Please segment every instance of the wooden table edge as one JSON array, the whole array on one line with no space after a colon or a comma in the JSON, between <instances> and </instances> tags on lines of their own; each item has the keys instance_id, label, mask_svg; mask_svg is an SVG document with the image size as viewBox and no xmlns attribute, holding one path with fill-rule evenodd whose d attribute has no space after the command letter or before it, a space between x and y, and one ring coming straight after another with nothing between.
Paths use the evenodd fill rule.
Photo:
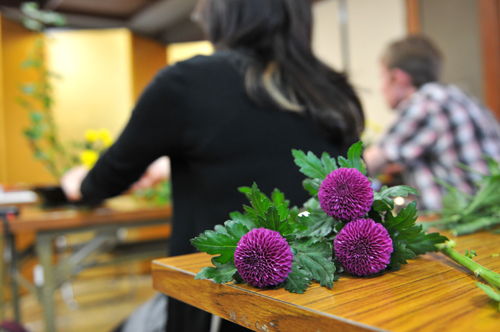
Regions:
<instances>
[{"instance_id":1,"label":"wooden table edge","mask_svg":"<svg viewBox=\"0 0 500 332\"><path fill-rule=\"evenodd\" d=\"M166 222L171 219L173 209L171 205L167 205L159 207L153 207L141 208L136 210L126 211L117 211L111 209L103 210L107 213L83 212L76 210L70 211L69 216L65 216L49 222L40 218L26 219L22 217L19 219L15 219L9 222L9 228L12 233L25 232L51 231L65 229L72 229L105 225L114 225L121 224L125 226L140 223L143 221L151 221ZM3 231L3 226L0 224L0 232Z\"/></svg>"},{"instance_id":2,"label":"wooden table edge","mask_svg":"<svg viewBox=\"0 0 500 332\"><path fill-rule=\"evenodd\" d=\"M313 309L290 303L231 284L217 284L209 280L194 280L195 273L166 264L157 259L152 261L153 288L167 295L255 331L299 331L303 332L310 331L314 332L337 331L347 332L366 331L387 332L388 330L358 322ZM179 282L185 285L184 291L168 287L169 280ZM240 301L239 306L229 309L224 308L234 303L242 298L249 301L244 302ZM205 293L202 299L197 299L194 294L196 291ZM258 304L254 303L255 295L262 299ZM268 310L254 310L263 308L264 306ZM209 302L205 303L208 297Z\"/></svg>"}]
</instances>

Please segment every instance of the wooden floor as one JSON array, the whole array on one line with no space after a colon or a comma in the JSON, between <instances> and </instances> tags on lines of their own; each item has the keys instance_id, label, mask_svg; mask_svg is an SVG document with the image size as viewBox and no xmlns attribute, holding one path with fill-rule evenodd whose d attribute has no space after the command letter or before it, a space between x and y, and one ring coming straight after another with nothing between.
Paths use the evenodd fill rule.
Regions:
<instances>
[{"instance_id":1,"label":"wooden floor","mask_svg":"<svg viewBox=\"0 0 500 332\"><path fill-rule=\"evenodd\" d=\"M71 283L75 302L66 303L62 300L61 291L57 291L55 296L57 317L56 322L58 331L65 332L110 332L117 326L136 308L153 296L156 292L152 287L152 283L150 274L139 275L133 271L129 273L121 273L117 275L116 270L102 270L87 272ZM21 298L21 312L23 325L29 332L44 332L42 309L33 295L27 294ZM7 317L11 317L11 310L7 307Z\"/></svg>"}]
</instances>

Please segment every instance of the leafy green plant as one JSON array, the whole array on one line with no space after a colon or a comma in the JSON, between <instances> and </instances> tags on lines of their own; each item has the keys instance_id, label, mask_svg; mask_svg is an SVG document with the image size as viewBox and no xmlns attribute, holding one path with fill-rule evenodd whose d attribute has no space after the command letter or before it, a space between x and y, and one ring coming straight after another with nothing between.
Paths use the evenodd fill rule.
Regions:
<instances>
[{"instance_id":1,"label":"leafy green plant","mask_svg":"<svg viewBox=\"0 0 500 332\"><path fill-rule=\"evenodd\" d=\"M435 180L447 189L448 193L443 199L443 208L440 219L432 222L427 222L422 225L427 228L433 226L442 229L449 229L456 236L474 233L480 230L491 230L496 226L500 225L500 207L498 203L500 200L500 164L488 156L484 156L488 164L490 173L491 174L487 175L478 173L464 165L458 165L465 170L474 173L480 178L477 183L478 189L476 195L470 195L462 192L450 185L438 179Z\"/></svg>"},{"instance_id":2,"label":"leafy green plant","mask_svg":"<svg viewBox=\"0 0 500 332\"><path fill-rule=\"evenodd\" d=\"M28 111L30 122L30 126L24 130L24 134L28 140L33 151L34 157L42 162L50 173L58 179L68 169L72 166L71 159L66 149L58 138L57 128L53 116L54 101L52 80L61 77L47 68L45 53L45 39L40 33L49 25L61 26L65 24L64 16L52 12L39 10L38 3L22 3L21 10L24 15L23 23L26 28L38 33L31 51L22 63L22 69L36 71L36 81L23 83L20 88L22 95L17 100L18 104Z\"/></svg>"}]
</instances>

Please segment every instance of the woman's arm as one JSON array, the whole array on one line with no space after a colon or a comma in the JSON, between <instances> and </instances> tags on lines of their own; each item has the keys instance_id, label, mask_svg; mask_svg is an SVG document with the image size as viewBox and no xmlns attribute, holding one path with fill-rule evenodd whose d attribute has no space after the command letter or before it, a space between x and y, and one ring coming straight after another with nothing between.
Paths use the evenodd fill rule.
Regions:
<instances>
[{"instance_id":1,"label":"woman's arm","mask_svg":"<svg viewBox=\"0 0 500 332\"><path fill-rule=\"evenodd\" d=\"M104 199L118 195L130 188L131 185L138 181L152 163L160 157L183 150L182 144L184 128L183 112L178 106L178 99L183 93L179 90L182 86L182 75L174 66L160 72L144 91L133 111L130 120L117 140L99 159L95 166L86 175L81 168L72 170L61 179L61 185L69 199L75 200L82 199L89 202L98 202Z\"/></svg>"}]
</instances>

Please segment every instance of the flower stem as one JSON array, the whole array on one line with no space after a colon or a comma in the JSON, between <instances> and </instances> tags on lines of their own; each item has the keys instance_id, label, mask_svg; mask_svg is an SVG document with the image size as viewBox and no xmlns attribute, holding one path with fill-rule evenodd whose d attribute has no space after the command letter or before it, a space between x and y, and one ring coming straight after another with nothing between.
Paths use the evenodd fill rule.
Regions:
<instances>
[{"instance_id":1,"label":"flower stem","mask_svg":"<svg viewBox=\"0 0 500 332\"><path fill-rule=\"evenodd\" d=\"M452 245L448 244L436 244L436 246L440 252L451 258L461 265L465 267L474 273L477 277L481 277L491 285L500 288L500 274L490 270L483 266L475 262L471 259L463 255L452 249Z\"/></svg>"},{"instance_id":2,"label":"flower stem","mask_svg":"<svg viewBox=\"0 0 500 332\"><path fill-rule=\"evenodd\" d=\"M500 224L500 220L496 214L495 216L491 216L479 218L473 221L459 225L452 229L452 233L456 236L464 235L473 233L481 229L491 226Z\"/></svg>"},{"instance_id":3,"label":"flower stem","mask_svg":"<svg viewBox=\"0 0 500 332\"><path fill-rule=\"evenodd\" d=\"M419 222L419 224L423 226L425 231L431 227L435 227L442 228L446 229L451 227L447 226L449 224L453 224L458 222L461 220L461 216L458 214L453 214L453 215L435 220L429 221Z\"/></svg>"}]
</instances>

